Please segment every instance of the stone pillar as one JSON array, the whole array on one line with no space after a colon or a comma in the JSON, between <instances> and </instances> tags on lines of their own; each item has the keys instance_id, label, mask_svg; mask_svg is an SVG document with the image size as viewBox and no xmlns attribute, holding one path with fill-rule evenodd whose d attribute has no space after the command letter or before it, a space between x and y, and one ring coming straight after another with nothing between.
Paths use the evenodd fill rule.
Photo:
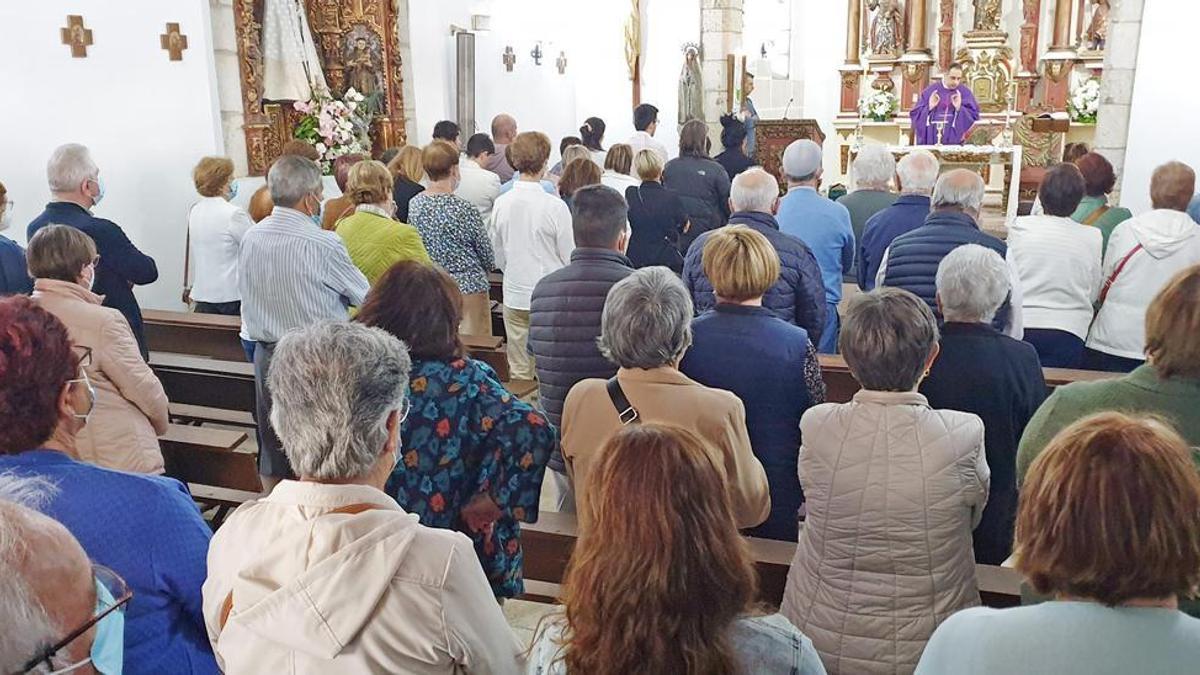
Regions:
<instances>
[{"instance_id":1,"label":"stone pillar","mask_svg":"<svg viewBox=\"0 0 1200 675\"><path fill-rule=\"evenodd\" d=\"M840 99L840 112L857 114L861 85L861 79L863 75L860 59L861 46L862 0L848 0L847 13L845 64L840 68L841 76Z\"/></svg>"},{"instance_id":2,"label":"stone pillar","mask_svg":"<svg viewBox=\"0 0 1200 675\"><path fill-rule=\"evenodd\" d=\"M1055 0L1054 29L1049 51L1043 58L1043 67L1046 78L1043 102L1054 110L1063 112L1066 108L1066 102L1069 92L1071 70L1077 56L1071 42L1071 17L1072 7L1071 0Z\"/></svg>"},{"instance_id":3,"label":"stone pillar","mask_svg":"<svg viewBox=\"0 0 1200 675\"><path fill-rule=\"evenodd\" d=\"M233 4L233 0L209 0L220 113L224 143L224 154L233 161L236 176L248 176L248 163L245 136L243 130L245 118L241 97L242 93Z\"/></svg>"},{"instance_id":4,"label":"stone pillar","mask_svg":"<svg viewBox=\"0 0 1200 675\"><path fill-rule=\"evenodd\" d=\"M1103 75L1101 82L1099 111L1094 140L1094 149L1111 161L1118 177L1122 176L1125 157L1132 97L1139 46L1144 0L1117 0L1113 4L1109 17L1110 22L1105 54ZM1117 203L1120 194L1114 192L1113 203Z\"/></svg>"},{"instance_id":5,"label":"stone pillar","mask_svg":"<svg viewBox=\"0 0 1200 675\"><path fill-rule=\"evenodd\" d=\"M906 24L908 28L908 48L900 60L903 82L900 104L901 111L909 111L929 82L931 67L933 60L928 44L926 25L926 4L929 0L909 0L907 8Z\"/></svg>"},{"instance_id":6,"label":"stone pillar","mask_svg":"<svg viewBox=\"0 0 1200 675\"><path fill-rule=\"evenodd\" d=\"M720 126L719 119L721 115L730 112L728 104L730 93L727 56L740 52L742 41L744 0L701 0L701 27L702 73L704 92L704 113L714 147L719 147ZM735 90L740 86L740 73L733 73L732 81Z\"/></svg>"}]
</instances>

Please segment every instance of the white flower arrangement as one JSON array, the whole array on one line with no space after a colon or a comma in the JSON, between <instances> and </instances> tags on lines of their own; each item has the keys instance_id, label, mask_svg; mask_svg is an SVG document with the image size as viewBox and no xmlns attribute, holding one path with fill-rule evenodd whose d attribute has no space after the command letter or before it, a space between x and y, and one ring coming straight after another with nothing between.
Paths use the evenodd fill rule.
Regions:
<instances>
[{"instance_id":1,"label":"white flower arrangement","mask_svg":"<svg viewBox=\"0 0 1200 675\"><path fill-rule=\"evenodd\" d=\"M294 133L295 138L311 143L320 155L320 163L324 172L328 174L332 169L333 160L341 156L354 153L369 154L371 144L369 133L371 115L368 106L361 105L366 98L351 87L339 101L326 94L315 93L312 99L306 102L297 101L293 106L296 111L304 114Z\"/></svg>"},{"instance_id":2,"label":"white flower arrangement","mask_svg":"<svg viewBox=\"0 0 1200 675\"><path fill-rule=\"evenodd\" d=\"M1094 124L1097 120L1100 98L1100 82L1098 78L1092 77L1078 84L1072 88L1067 105L1071 119L1076 122Z\"/></svg>"},{"instance_id":3,"label":"white flower arrangement","mask_svg":"<svg viewBox=\"0 0 1200 675\"><path fill-rule=\"evenodd\" d=\"M898 97L891 92L883 90L875 90L866 96L859 99L858 110L861 117L880 122L891 120L899 109Z\"/></svg>"}]
</instances>

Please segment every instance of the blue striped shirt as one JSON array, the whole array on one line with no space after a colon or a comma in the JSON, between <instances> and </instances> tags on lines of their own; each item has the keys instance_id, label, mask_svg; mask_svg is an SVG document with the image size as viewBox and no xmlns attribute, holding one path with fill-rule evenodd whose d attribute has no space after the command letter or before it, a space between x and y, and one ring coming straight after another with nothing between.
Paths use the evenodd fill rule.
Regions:
<instances>
[{"instance_id":1,"label":"blue striped shirt","mask_svg":"<svg viewBox=\"0 0 1200 675\"><path fill-rule=\"evenodd\" d=\"M242 239L239 260L239 287L242 300L241 314L245 333L251 340L275 343L288 331L324 320L346 320L348 306L361 305L369 289L368 281L352 261L341 239L333 232L323 230L305 214L293 209L276 206L271 215L250 229Z\"/></svg>"}]
</instances>

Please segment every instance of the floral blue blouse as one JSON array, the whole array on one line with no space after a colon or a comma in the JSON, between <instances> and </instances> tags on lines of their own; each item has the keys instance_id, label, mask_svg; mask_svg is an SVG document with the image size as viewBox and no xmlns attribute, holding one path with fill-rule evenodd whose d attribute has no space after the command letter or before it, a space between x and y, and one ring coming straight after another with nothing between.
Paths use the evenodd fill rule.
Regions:
<instances>
[{"instance_id":1,"label":"floral blue blouse","mask_svg":"<svg viewBox=\"0 0 1200 675\"><path fill-rule=\"evenodd\" d=\"M541 412L507 392L492 369L483 362L465 359L415 361L410 378L411 410L401 429L402 455L385 488L404 510L417 515L423 525L461 531L473 540L478 557L496 597L514 597L524 593L519 521L532 522L537 520L540 492L547 460L557 441L557 433ZM470 532L460 515L462 509L479 493L489 493L502 512L490 535Z\"/></svg>"},{"instance_id":2,"label":"floral blue blouse","mask_svg":"<svg viewBox=\"0 0 1200 675\"><path fill-rule=\"evenodd\" d=\"M454 279L464 295L489 292L488 274L494 267L494 253L492 244L478 210L468 202L454 194L431 194L427 192L416 196L409 202L409 223L417 228L432 261L447 271Z\"/></svg>"}]
</instances>

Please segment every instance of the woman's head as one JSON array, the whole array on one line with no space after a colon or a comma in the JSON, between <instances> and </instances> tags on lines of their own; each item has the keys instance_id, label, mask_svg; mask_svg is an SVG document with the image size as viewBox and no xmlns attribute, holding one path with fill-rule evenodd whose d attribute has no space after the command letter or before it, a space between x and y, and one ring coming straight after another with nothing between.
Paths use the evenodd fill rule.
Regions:
<instances>
[{"instance_id":1,"label":"woman's head","mask_svg":"<svg viewBox=\"0 0 1200 675\"><path fill-rule=\"evenodd\" d=\"M621 174L630 175L632 166L633 157L632 146L625 144L614 144L606 154L604 168Z\"/></svg>"},{"instance_id":2,"label":"woman's head","mask_svg":"<svg viewBox=\"0 0 1200 675\"><path fill-rule=\"evenodd\" d=\"M94 242L88 235L71 226L54 224L40 229L29 242L26 254L29 274L36 279L50 279L90 286L95 274L95 268L98 258Z\"/></svg>"},{"instance_id":3,"label":"woman's head","mask_svg":"<svg viewBox=\"0 0 1200 675\"><path fill-rule=\"evenodd\" d=\"M588 117L580 128L580 135L582 144L589 149L598 151L603 150L602 143L606 126L603 120L597 117Z\"/></svg>"},{"instance_id":4,"label":"woman's head","mask_svg":"<svg viewBox=\"0 0 1200 675\"><path fill-rule=\"evenodd\" d=\"M678 276L665 267L647 267L636 271L613 286L609 291L602 314L601 325L600 350L607 359L620 367L648 369L676 365L692 342L691 321L693 314L693 304L689 293Z\"/></svg>"},{"instance_id":5,"label":"woman's head","mask_svg":"<svg viewBox=\"0 0 1200 675\"><path fill-rule=\"evenodd\" d=\"M223 157L203 157L193 170L193 182L198 193L205 197L225 197L228 193L234 170L233 162L229 158Z\"/></svg>"},{"instance_id":6,"label":"woman's head","mask_svg":"<svg viewBox=\"0 0 1200 675\"><path fill-rule=\"evenodd\" d=\"M777 252L764 235L744 225L730 225L715 230L709 236L702 249L702 266L705 274L712 284L715 294L719 301L732 302L742 302L761 298L776 282L780 274L780 261Z\"/></svg>"},{"instance_id":7,"label":"woman's head","mask_svg":"<svg viewBox=\"0 0 1200 675\"><path fill-rule=\"evenodd\" d=\"M727 149L741 149L743 144L747 137L747 130L745 124L732 114L721 115L720 121L722 126L721 139L722 146Z\"/></svg>"},{"instance_id":8,"label":"woman's head","mask_svg":"<svg viewBox=\"0 0 1200 675\"><path fill-rule=\"evenodd\" d=\"M937 299L946 322L973 323L990 323L1010 293L1011 284L1007 264L999 254L988 248L974 244L967 244L956 248L944 257L938 267L935 279Z\"/></svg>"},{"instance_id":9,"label":"woman's head","mask_svg":"<svg viewBox=\"0 0 1200 675\"><path fill-rule=\"evenodd\" d=\"M1076 164L1064 162L1053 166L1048 169L1038 190L1039 199L1046 214L1061 217L1070 217L1077 208L1084 195L1086 188L1086 181Z\"/></svg>"},{"instance_id":10,"label":"woman's head","mask_svg":"<svg viewBox=\"0 0 1200 675\"><path fill-rule=\"evenodd\" d=\"M424 360L444 360L463 356L464 350L458 333L462 317L462 297L457 285L447 273L437 268L412 261L402 261L392 266L373 286L355 320L367 325L382 328L405 342L413 358Z\"/></svg>"},{"instance_id":11,"label":"woman's head","mask_svg":"<svg viewBox=\"0 0 1200 675\"><path fill-rule=\"evenodd\" d=\"M655 151L648 149L643 149L638 152L634 160L634 167L638 176L643 182L648 181L660 181L664 168L664 164L662 158Z\"/></svg>"},{"instance_id":12,"label":"woman's head","mask_svg":"<svg viewBox=\"0 0 1200 675\"><path fill-rule=\"evenodd\" d=\"M602 173L600 167L589 158L585 159L581 158L572 161L564 167L558 186L559 194L565 198L571 197L579 188L589 185L600 184Z\"/></svg>"},{"instance_id":13,"label":"woman's head","mask_svg":"<svg viewBox=\"0 0 1200 675\"><path fill-rule=\"evenodd\" d=\"M424 171L431 181L441 181L449 178L456 173L459 162L459 153L457 148L452 144L443 140L433 141L422 151L422 163Z\"/></svg>"},{"instance_id":14,"label":"woman's head","mask_svg":"<svg viewBox=\"0 0 1200 675\"><path fill-rule=\"evenodd\" d=\"M581 507L590 517L590 527L580 536L564 582L564 605L567 622L564 658L569 672L611 674L630 672L721 673L736 671L734 651L727 641L729 624L749 609L756 593L756 571L734 520L725 471L714 450L692 432L666 424L627 425L610 439L601 452L593 483L596 487L585 495ZM653 500L656 506L647 510L647 500Z\"/></svg>"},{"instance_id":15,"label":"woman's head","mask_svg":"<svg viewBox=\"0 0 1200 675\"><path fill-rule=\"evenodd\" d=\"M347 195L353 204L383 204L391 201L392 197L393 182L392 175L384 164L375 160L365 160L353 165L350 170L347 183Z\"/></svg>"},{"instance_id":16,"label":"woman's head","mask_svg":"<svg viewBox=\"0 0 1200 675\"><path fill-rule=\"evenodd\" d=\"M912 293L898 288L883 287L855 297L850 303L843 318L838 346L856 380L867 390L905 392L914 390L937 353L939 333L934 315L925 302Z\"/></svg>"},{"instance_id":17,"label":"woman's head","mask_svg":"<svg viewBox=\"0 0 1200 675\"><path fill-rule=\"evenodd\" d=\"M347 190L350 169L357 163L370 158L368 156L360 153L350 153L336 158L333 163L333 172L335 180L339 190L344 194ZM380 160L386 167L387 161Z\"/></svg>"},{"instance_id":18,"label":"woman's head","mask_svg":"<svg viewBox=\"0 0 1200 675\"><path fill-rule=\"evenodd\" d=\"M550 153L551 147L549 138L541 132L521 132L506 149L511 166L519 173L529 176L539 176L544 172Z\"/></svg>"},{"instance_id":19,"label":"woman's head","mask_svg":"<svg viewBox=\"0 0 1200 675\"><path fill-rule=\"evenodd\" d=\"M1075 161L1076 166L1084 178L1086 196L1097 197L1103 196L1111 192L1115 186L1116 178L1112 164L1103 155L1093 152L1089 152Z\"/></svg>"},{"instance_id":20,"label":"woman's head","mask_svg":"<svg viewBox=\"0 0 1200 675\"><path fill-rule=\"evenodd\" d=\"M1112 606L1134 599L1164 598L1193 592L1200 581L1200 478L1186 443L1168 424L1153 418L1109 412L1082 419L1060 432L1033 462L1021 490L1014 541L1016 567L1039 593L1090 599Z\"/></svg>"},{"instance_id":21,"label":"woman's head","mask_svg":"<svg viewBox=\"0 0 1200 675\"><path fill-rule=\"evenodd\" d=\"M422 160L422 150L418 147L405 144L387 166L394 177L400 177L412 182L420 182L424 175Z\"/></svg>"},{"instance_id":22,"label":"woman's head","mask_svg":"<svg viewBox=\"0 0 1200 675\"><path fill-rule=\"evenodd\" d=\"M565 148L561 153L561 168L565 168L569 164L578 159L591 159L591 151L581 144L573 144Z\"/></svg>"},{"instance_id":23,"label":"woman's head","mask_svg":"<svg viewBox=\"0 0 1200 675\"><path fill-rule=\"evenodd\" d=\"M703 121L692 119L685 123L679 133L679 144L680 156L707 157L709 144L707 126Z\"/></svg>"},{"instance_id":24,"label":"woman's head","mask_svg":"<svg viewBox=\"0 0 1200 675\"><path fill-rule=\"evenodd\" d=\"M1090 149L1087 143L1081 142L1071 142L1064 145L1063 157L1062 161L1066 163L1073 163L1089 153Z\"/></svg>"},{"instance_id":25,"label":"woman's head","mask_svg":"<svg viewBox=\"0 0 1200 675\"><path fill-rule=\"evenodd\" d=\"M1165 378L1175 377L1200 379L1200 317L1200 264L1178 272L1156 296L1150 304L1145 317L1146 344L1145 353L1159 376Z\"/></svg>"},{"instance_id":26,"label":"woman's head","mask_svg":"<svg viewBox=\"0 0 1200 675\"><path fill-rule=\"evenodd\" d=\"M66 327L53 315L25 296L16 295L0 299L0 429L0 455L14 454L39 447L49 440L60 424L87 409L84 387L70 387L71 382L79 376L80 356L73 351Z\"/></svg>"}]
</instances>

